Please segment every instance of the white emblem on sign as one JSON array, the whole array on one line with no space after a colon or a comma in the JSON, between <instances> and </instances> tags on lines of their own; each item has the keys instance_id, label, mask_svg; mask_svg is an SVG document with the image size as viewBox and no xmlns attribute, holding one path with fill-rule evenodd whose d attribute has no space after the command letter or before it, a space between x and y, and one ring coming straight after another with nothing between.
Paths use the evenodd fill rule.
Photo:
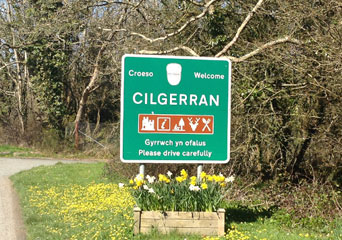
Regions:
<instances>
[{"instance_id":1,"label":"white emblem on sign","mask_svg":"<svg viewBox=\"0 0 342 240\"><path fill-rule=\"evenodd\" d=\"M142 121L142 126L141 131L153 131L155 130L154 125L154 120L149 120L149 117L144 117Z\"/></svg>"},{"instance_id":2,"label":"white emblem on sign","mask_svg":"<svg viewBox=\"0 0 342 240\"><path fill-rule=\"evenodd\" d=\"M178 85L181 80L181 76L182 68L180 64L174 63L169 63L166 68L167 74L167 79L170 85L174 86Z\"/></svg>"},{"instance_id":3,"label":"white emblem on sign","mask_svg":"<svg viewBox=\"0 0 342 240\"><path fill-rule=\"evenodd\" d=\"M211 120L209 117L207 120L204 118L202 118L202 120L205 125L202 130L203 133L207 127L208 131L212 131L211 130L208 124L212 121Z\"/></svg>"},{"instance_id":4,"label":"white emblem on sign","mask_svg":"<svg viewBox=\"0 0 342 240\"><path fill-rule=\"evenodd\" d=\"M189 123L191 127L192 131L196 131L197 127L199 123L198 123L200 119L201 118L196 118L196 121L194 122L193 123L192 118L189 117L189 119L188 117Z\"/></svg>"},{"instance_id":5,"label":"white emblem on sign","mask_svg":"<svg viewBox=\"0 0 342 240\"><path fill-rule=\"evenodd\" d=\"M184 118L181 118L177 126L177 124L176 124L173 129L173 131L186 131L184 129L185 123L183 119Z\"/></svg>"}]
</instances>

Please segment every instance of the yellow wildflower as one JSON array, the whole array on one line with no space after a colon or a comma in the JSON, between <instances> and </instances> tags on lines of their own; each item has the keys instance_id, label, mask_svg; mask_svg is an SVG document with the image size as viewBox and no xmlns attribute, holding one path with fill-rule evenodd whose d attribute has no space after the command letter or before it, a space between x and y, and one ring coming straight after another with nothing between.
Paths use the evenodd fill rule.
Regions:
<instances>
[{"instance_id":1,"label":"yellow wildflower","mask_svg":"<svg viewBox=\"0 0 342 240\"><path fill-rule=\"evenodd\" d=\"M202 183L201 186L201 187L203 190L208 188L208 185L206 183Z\"/></svg>"}]
</instances>

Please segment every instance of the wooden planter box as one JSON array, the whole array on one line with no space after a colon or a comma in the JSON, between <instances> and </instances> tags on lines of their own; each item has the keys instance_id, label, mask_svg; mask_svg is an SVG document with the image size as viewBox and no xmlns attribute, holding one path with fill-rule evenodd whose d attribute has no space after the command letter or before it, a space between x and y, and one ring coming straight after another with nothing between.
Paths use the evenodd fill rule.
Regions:
<instances>
[{"instance_id":1,"label":"wooden planter box","mask_svg":"<svg viewBox=\"0 0 342 240\"><path fill-rule=\"evenodd\" d=\"M145 233L149 233L153 228L164 234L169 232L176 231L180 233L195 234L209 236L224 236L225 216L225 209L220 209L216 212L176 212L168 211L164 212L156 211L141 211L141 209L135 206L134 211L134 234Z\"/></svg>"}]
</instances>

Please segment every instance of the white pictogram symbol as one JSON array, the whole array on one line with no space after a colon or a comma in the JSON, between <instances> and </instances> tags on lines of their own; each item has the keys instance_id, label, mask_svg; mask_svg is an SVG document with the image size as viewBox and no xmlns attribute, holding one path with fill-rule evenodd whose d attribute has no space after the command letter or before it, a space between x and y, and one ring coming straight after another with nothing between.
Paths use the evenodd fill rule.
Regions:
<instances>
[{"instance_id":1,"label":"white pictogram symbol","mask_svg":"<svg viewBox=\"0 0 342 240\"><path fill-rule=\"evenodd\" d=\"M143 117L142 124L141 132L142 131L153 131L155 130L154 125L154 120L149 120L149 117Z\"/></svg>"},{"instance_id":2,"label":"white pictogram symbol","mask_svg":"<svg viewBox=\"0 0 342 240\"><path fill-rule=\"evenodd\" d=\"M209 117L207 120L204 118L202 118L202 120L205 125L202 130L203 133L207 127L208 131L212 131L211 130L208 124L212 121L211 120Z\"/></svg>"},{"instance_id":3,"label":"white pictogram symbol","mask_svg":"<svg viewBox=\"0 0 342 240\"><path fill-rule=\"evenodd\" d=\"M159 131L170 131L170 125L171 119L168 117L158 117L157 120L158 124L157 126L159 127L157 127Z\"/></svg>"},{"instance_id":4,"label":"white pictogram symbol","mask_svg":"<svg viewBox=\"0 0 342 240\"><path fill-rule=\"evenodd\" d=\"M184 118L181 118L177 126L177 124L176 124L173 129L173 131L186 131L184 129L185 123L183 119Z\"/></svg>"},{"instance_id":5,"label":"white pictogram symbol","mask_svg":"<svg viewBox=\"0 0 342 240\"><path fill-rule=\"evenodd\" d=\"M165 129L165 125L167 121L168 120L165 120L162 122L161 129Z\"/></svg>"},{"instance_id":6,"label":"white pictogram symbol","mask_svg":"<svg viewBox=\"0 0 342 240\"><path fill-rule=\"evenodd\" d=\"M189 123L191 127L192 131L196 131L197 127L199 123L198 123L200 119L201 118L196 118L195 124L192 120L193 119L189 117L189 119L188 117Z\"/></svg>"}]
</instances>

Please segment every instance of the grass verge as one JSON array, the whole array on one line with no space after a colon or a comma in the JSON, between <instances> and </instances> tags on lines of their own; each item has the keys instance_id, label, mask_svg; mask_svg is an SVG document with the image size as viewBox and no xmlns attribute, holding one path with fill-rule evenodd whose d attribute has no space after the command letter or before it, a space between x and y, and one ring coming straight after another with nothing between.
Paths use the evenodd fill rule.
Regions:
<instances>
[{"instance_id":1,"label":"grass verge","mask_svg":"<svg viewBox=\"0 0 342 240\"><path fill-rule=\"evenodd\" d=\"M227 213L226 220L226 236L221 238L206 237L191 235L180 235L176 233L164 236L155 231L148 235L133 236L133 214L132 209L134 202L128 191L123 188L119 188L118 183L128 181L116 174L110 181L103 175L104 163L95 163L93 164L57 164L53 166L41 167L19 173L11 177L20 196L24 218L28 233L28 239L172 239L178 240L191 239L198 239L213 240L224 239L241 240L245 239L258 240L277 240L318 239L337 240L342 239L342 228L341 219L337 219L323 229L313 229L303 224L299 226L290 224L294 216L283 210L271 207L255 206L244 206L238 201L227 203L226 208Z\"/></svg>"},{"instance_id":2,"label":"grass verge","mask_svg":"<svg viewBox=\"0 0 342 240\"><path fill-rule=\"evenodd\" d=\"M44 157L44 155L30 148L20 147L8 145L0 145L0 157Z\"/></svg>"},{"instance_id":3,"label":"grass verge","mask_svg":"<svg viewBox=\"0 0 342 240\"><path fill-rule=\"evenodd\" d=\"M76 152L74 148L66 147L62 150L45 148L41 146L38 148L21 147L10 145L0 145L0 157L14 158L43 158L66 159L90 159L103 160L112 157L110 150L97 149L96 154L92 152L81 151L77 151Z\"/></svg>"}]
</instances>

